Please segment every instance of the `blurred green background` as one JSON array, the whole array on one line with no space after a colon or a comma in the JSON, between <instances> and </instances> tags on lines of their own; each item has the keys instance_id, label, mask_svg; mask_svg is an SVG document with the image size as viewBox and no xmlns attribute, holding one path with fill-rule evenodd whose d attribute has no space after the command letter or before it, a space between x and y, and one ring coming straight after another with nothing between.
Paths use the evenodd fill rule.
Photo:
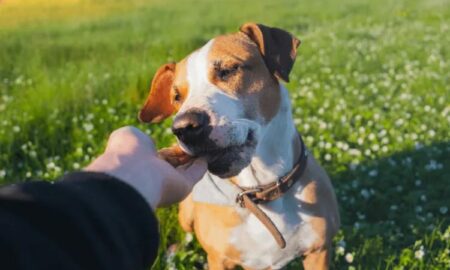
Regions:
<instances>
[{"instance_id":1,"label":"blurred green background","mask_svg":"<svg viewBox=\"0 0 450 270\"><path fill-rule=\"evenodd\" d=\"M138 123L136 115L145 98L154 72L161 65L169 61L179 60L217 35L236 31L243 22L253 21L285 29L303 41L288 86L291 92L295 121L309 148L326 168L333 181L341 209L342 229L335 240L334 269L450 269L450 115L449 89L450 0L358 1L354 0L278 1L186 1L28 0L2 0L0 4L0 184L35 179L52 180L68 171L80 169L101 152L110 131L125 125L136 125L154 138L160 148L175 141L169 130L170 120L160 125L145 126ZM205 255L192 235L181 233L176 220L176 207L159 211L162 236L160 256L152 269L193 269L205 267ZM300 269L299 262L293 262L287 269Z\"/></svg>"}]
</instances>

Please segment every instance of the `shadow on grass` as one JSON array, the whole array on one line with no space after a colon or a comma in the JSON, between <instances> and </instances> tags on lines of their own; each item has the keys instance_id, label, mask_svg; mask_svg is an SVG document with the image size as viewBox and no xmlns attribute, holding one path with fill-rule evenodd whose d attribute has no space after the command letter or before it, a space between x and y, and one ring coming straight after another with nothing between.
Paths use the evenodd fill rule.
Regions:
<instances>
[{"instance_id":1,"label":"shadow on grass","mask_svg":"<svg viewBox=\"0 0 450 270\"><path fill-rule=\"evenodd\" d=\"M354 253L353 265L358 269L384 269L399 265L407 267L429 267L433 266L446 268L436 258L449 244L434 238L437 232L445 231L450 224L448 209L450 205L450 142L447 141L400 152L387 157L363 163L357 167L332 176L339 203L342 222L342 234L337 237L338 246L345 246L346 252ZM405 262L405 257L412 257L405 253L409 249L417 249L421 244L425 247L426 255L420 260ZM336 254L334 258L334 265L337 270L349 265L342 255Z\"/></svg>"},{"instance_id":2,"label":"shadow on grass","mask_svg":"<svg viewBox=\"0 0 450 270\"><path fill-rule=\"evenodd\" d=\"M437 269L445 269L445 259L440 258L450 243L441 236L450 224L450 218L448 214L450 203L450 142L441 142L397 153L390 156L364 162L357 166L331 176L339 203L342 222L341 231L335 239L335 247L340 247L340 252L333 252L332 269L346 269L350 267L357 269L391 269L395 266L402 266L411 269L423 269L433 266ZM202 269L206 260L205 255L196 241L186 241L185 236L180 230L176 220L176 207L159 212L163 237L159 259L151 269L166 269L170 266L180 269ZM419 249L422 245L426 255L422 259L416 258L414 251ZM301 264L299 259L291 263L286 269L301 269ZM346 254L352 254L353 259L350 264L351 258Z\"/></svg>"}]
</instances>

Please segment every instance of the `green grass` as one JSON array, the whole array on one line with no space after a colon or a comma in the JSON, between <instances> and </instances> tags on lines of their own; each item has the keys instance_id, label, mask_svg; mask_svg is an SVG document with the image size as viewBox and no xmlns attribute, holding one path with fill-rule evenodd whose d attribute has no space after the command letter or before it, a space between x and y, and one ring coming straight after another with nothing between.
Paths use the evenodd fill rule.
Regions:
<instances>
[{"instance_id":1,"label":"green grass","mask_svg":"<svg viewBox=\"0 0 450 270\"><path fill-rule=\"evenodd\" d=\"M341 210L342 228L335 240L334 269L450 269L450 263L450 74L450 1L440 0L318 1L155 1L148 3L139 1L79 1L54 6L35 1L33 8L24 9L24 5L0 2L0 138L0 183L7 183L37 179L50 180L64 173L84 166L102 151L109 133L116 128L126 125L135 125L145 130L163 147L174 140L168 129L170 120L161 125L143 126L136 119L137 112L143 102L153 75L158 66L168 61L181 59L216 35L236 31L243 22L254 21L277 26L293 33L303 41L288 87L291 91L295 121L309 148L325 167L333 180ZM160 256L153 269L192 269L205 264L205 256L197 243L179 229L176 219L176 208L172 207L158 212L161 221L162 241ZM298 262L293 262L287 269L298 269Z\"/></svg>"}]
</instances>

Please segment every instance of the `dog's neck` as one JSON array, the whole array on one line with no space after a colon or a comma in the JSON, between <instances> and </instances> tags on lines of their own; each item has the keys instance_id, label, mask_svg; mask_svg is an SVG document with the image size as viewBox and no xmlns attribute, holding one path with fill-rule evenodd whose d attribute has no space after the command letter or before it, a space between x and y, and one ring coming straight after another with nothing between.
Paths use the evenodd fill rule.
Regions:
<instances>
[{"instance_id":1,"label":"dog's neck","mask_svg":"<svg viewBox=\"0 0 450 270\"><path fill-rule=\"evenodd\" d=\"M279 111L261 131L262 135L257 147L255 153L249 166L243 169L239 175L235 178L239 186L244 187L252 187L271 183L276 181L281 177L288 173L293 167L298 158L300 151L299 147L300 143L297 131L293 121L289 95L287 90L284 86L280 84L280 92L281 98Z\"/></svg>"}]
</instances>

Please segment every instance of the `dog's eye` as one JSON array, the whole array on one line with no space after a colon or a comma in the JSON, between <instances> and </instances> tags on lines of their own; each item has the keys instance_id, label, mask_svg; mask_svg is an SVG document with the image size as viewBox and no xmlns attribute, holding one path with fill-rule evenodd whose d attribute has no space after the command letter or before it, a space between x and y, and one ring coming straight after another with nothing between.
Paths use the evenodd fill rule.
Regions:
<instances>
[{"instance_id":1,"label":"dog's eye","mask_svg":"<svg viewBox=\"0 0 450 270\"><path fill-rule=\"evenodd\" d=\"M178 89L179 88L174 87L173 89L174 93L173 96L173 100L176 102L180 102L181 100L181 95Z\"/></svg>"},{"instance_id":2,"label":"dog's eye","mask_svg":"<svg viewBox=\"0 0 450 270\"><path fill-rule=\"evenodd\" d=\"M240 68L239 64L234 64L233 66L229 67L222 67L220 63L215 63L214 67L216 75L220 80L224 81L226 80L232 75Z\"/></svg>"}]
</instances>

